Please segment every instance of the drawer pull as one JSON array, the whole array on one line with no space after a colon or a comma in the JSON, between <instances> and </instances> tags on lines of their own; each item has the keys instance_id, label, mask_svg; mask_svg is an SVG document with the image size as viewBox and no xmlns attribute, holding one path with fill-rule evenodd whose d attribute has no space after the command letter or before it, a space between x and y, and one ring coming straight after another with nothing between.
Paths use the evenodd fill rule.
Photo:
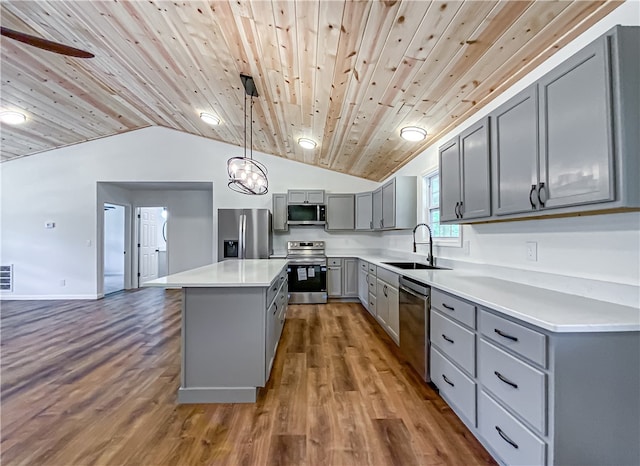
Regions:
<instances>
[{"instance_id":1,"label":"drawer pull","mask_svg":"<svg viewBox=\"0 0 640 466\"><path fill-rule=\"evenodd\" d=\"M509 444L516 449L517 449L520 447L512 440L497 426L494 427L502 438L504 440Z\"/></svg>"},{"instance_id":2,"label":"drawer pull","mask_svg":"<svg viewBox=\"0 0 640 466\"><path fill-rule=\"evenodd\" d=\"M518 338L511 335L507 334L503 332L498 329L494 329L494 332L500 336L509 340L516 342L518 341Z\"/></svg>"},{"instance_id":3,"label":"drawer pull","mask_svg":"<svg viewBox=\"0 0 640 466\"><path fill-rule=\"evenodd\" d=\"M448 379L445 374L442 374L443 380L448 384L453 387L456 385Z\"/></svg>"},{"instance_id":4,"label":"drawer pull","mask_svg":"<svg viewBox=\"0 0 640 466\"><path fill-rule=\"evenodd\" d=\"M442 303L442 306L447 309L451 311L455 311L455 308L452 306L447 305L446 303Z\"/></svg>"},{"instance_id":5,"label":"drawer pull","mask_svg":"<svg viewBox=\"0 0 640 466\"><path fill-rule=\"evenodd\" d=\"M518 389L518 385L515 383L506 378L501 374L497 371L494 371L494 373L502 382L511 386L516 389Z\"/></svg>"},{"instance_id":6,"label":"drawer pull","mask_svg":"<svg viewBox=\"0 0 640 466\"><path fill-rule=\"evenodd\" d=\"M442 334L443 339L452 344L454 343L454 340L453 340L449 338L444 334Z\"/></svg>"}]
</instances>

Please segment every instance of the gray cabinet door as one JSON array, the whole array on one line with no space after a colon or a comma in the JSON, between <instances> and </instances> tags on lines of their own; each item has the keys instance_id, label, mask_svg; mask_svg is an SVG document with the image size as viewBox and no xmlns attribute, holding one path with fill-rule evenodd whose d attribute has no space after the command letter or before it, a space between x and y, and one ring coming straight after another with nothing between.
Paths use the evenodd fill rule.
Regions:
<instances>
[{"instance_id":1,"label":"gray cabinet door","mask_svg":"<svg viewBox=\"0 0 640 466\"><path fill-rule=\"evenodd\" d=\"M383 228L394 228L396 225L396 217L395 213L396 207L396 179L394 178L382 186L382 224Z\"/></svg>"},{"instance_id":2,"label":"gray cabinet door","mask_svg":"<svg viewBox=\"0 0 640 466\"><path fill-rule=\"evenodd\" d=\"M489 124L489 119L485 118L460 134L460 149L462 192L461 202L458 209L461 218L467 219L487 217L491 215L490 176Z\"/></svg>"},{"instance_id":3,"label":"gray cabinet door","mask_svg":"<svg viewBox=\"0 0 640 466\"><path fill-rule=\"evenodd\" d=\"M340 297L343 295L342 284L342 266L327 266L327 293L329 297Z\"/></svg>"},{"instance_id":4,"label":"gray cabinet door","mask_svg":"<svg viewBox=\"0 0 640 466\"><path fill-rule=\"evenodd\" d=\"M355 195L355 209L356 213L355 230L369 230L373 229L373 217L372 192L367 192L365 193L360 193Z\"/></svg>"},{"instance_id":5,"label":"gray cabinet door","mask_svg":"<svg viewBox=\"0 0 640 466\"><path fill-rule=\"evenodd\" d=\"M537 85L534 84L505 103L491 114L491 140L493 187L493 203L495 214L501 215L533 211L537 205L531 199L532 188L538 185L538 123L537 100Z\"/></svg>"},{"instance_id":6,"label":"gray cabinet door","mask_svg":"<svg viewBox=\"0 0 640 466\"><path fill-rule=\"evenodd\" d=\"M287 194L273 194L272 197L273 214L272 218L273 224L273 231L288 231L287 216Z\"/></svg>"},{"instance_id":7,"label":"gray cabinet door","mask_svg":"<svg viewBox=\"0 0 640 466\"><path fill-rule=\"evenodd\" d=\"M372 192L372 197L373 219L373 229L378 230L383 228L383 204L382 187L381 187Z\"/></svg>"},{"instance_id":8,"label":"gray cabinet door","mask_svg":"<svg viewBox=\"0 0 640 466\"><path fill-rule=\"evenodd\" d=\"M306 191L302 190L288 190L287 194L288 198L288 203L295 204L302 204L307 202L307 198Z\"/></svg>"},{"instance_id":9,"label":"gray cabinet door","mask_svg":"<svg viewBox=\"0 0 640 466\"><path fill-rule=\"evenodd\" d=\"M343 296L348 297L358 297L358 274L359 268L358 263L358 259L350 258L345 258L343 261L342 276L343 274Z\"/></svg>"},{"instance_id":10,"label":"gray cabinet door","mask_svg":"<svg viewBox=\"0 0 640 466\"><path fill-rule=\"evenodd\" d=\"M308 203L310 203L321 204L325 202L325 194L324 190L311 190L306 192L306 198Z\"/></svg>"},{"instance_id":11,"label":"gray cabinet door","mask_svg":"<svg viewBox=\"0 0 640 466\"><path fill-rule=\"evenodd\" d=\"M545 208L550 208L612 200L614 196L611 91L609 52L609 37L603 37L585 48L539 80L540 138L540 182L538 188L539 203Z\"/></svg>"},{"instance_id":12,"label":"gray cabinet door","mask_svg":"<svg viewBox=\"0 0 640 466\"><path fill-rule=\"evenodd\" d=\"M354 230L355 217L354 204L354 194L327 194L326 222L325 229L329 231L334 230Z\"/></svg>"},{"instance_id":13,"label":"gray cabinet door","mask_svg":"<svg viewBox=\"0 0 640 466\"><path fill-rule=\"evenodd\" d=\"M359 267L358 278L358 296L361 303L368 310L368 296L369 292L368 275L368 270Z\"/></svg>"},{"instance_id":14,"label":"gray cabinet door","mask_svg":"<svg viewBox=\"0 0 640 466\"><path fill-rule=\"evenodd\" d=\"M440 147L439 152L440 198L440 222L455 221L458 217L458 207L461 199L459 142L457 137Z\"/></svg>"}]
</instances>

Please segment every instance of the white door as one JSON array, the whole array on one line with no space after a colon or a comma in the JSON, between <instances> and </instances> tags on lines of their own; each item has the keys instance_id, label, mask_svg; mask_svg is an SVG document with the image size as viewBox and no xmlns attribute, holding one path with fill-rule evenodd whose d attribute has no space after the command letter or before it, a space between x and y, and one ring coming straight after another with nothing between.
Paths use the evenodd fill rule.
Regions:
<instances>
[{"instance_id":1,"label":"white door","mask_svg":"<svg viewBox=\"0 0 640 466\"><path fill-rule=\"evenodd\" d=\"M139 282L140 284L158 277L158 241L157 243L158 231L158 208L140 208L139 221Z\"/></svg>"}]
</instances>

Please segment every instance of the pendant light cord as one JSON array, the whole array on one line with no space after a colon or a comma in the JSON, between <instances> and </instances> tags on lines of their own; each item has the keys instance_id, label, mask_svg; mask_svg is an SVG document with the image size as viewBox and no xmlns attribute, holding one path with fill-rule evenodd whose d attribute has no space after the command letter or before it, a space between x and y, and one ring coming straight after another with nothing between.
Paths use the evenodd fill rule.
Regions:
<instances>
[{"instance_id":1,"label":"pendant light cord","mask_svg":"<svg viewBox=\"0 0 640 466\"><path fill-rule=\"evenodd\" d=\"M253 133L252 129L253 123L253 95L251 96L250 115L250 156L252 161L253 159L252 155L253 151L253 145L252 141Z\"/></svg>"},{"instance_id":2,"label":"pendant light cord","mask_svg":"<svg viewBox=\"0 0 640 466\"><path fill-rule=\"evenodd\" d=\"M246 160L246 145L247 131L246 118L247 114L246 109L246 95L245 93L244 100L244 157Z\"/></svg>"}]
</instances>

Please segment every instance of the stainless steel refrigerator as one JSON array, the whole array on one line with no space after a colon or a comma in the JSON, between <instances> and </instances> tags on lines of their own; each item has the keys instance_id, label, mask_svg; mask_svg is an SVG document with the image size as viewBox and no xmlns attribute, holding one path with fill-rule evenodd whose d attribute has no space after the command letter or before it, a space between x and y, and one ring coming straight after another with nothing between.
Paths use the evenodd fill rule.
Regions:
<instances>
[{"instance_id":1,"label":"stainless steel refrigerator","mask_svg":"<svg viewBox=\"0 0 640 466\"><path fill-rule=\"evenodd\" d=\"M267 259L272 253L272 239L271 212L267 209L218 209L218 260L233 259Z\"/></svg>"}]
</instances>

